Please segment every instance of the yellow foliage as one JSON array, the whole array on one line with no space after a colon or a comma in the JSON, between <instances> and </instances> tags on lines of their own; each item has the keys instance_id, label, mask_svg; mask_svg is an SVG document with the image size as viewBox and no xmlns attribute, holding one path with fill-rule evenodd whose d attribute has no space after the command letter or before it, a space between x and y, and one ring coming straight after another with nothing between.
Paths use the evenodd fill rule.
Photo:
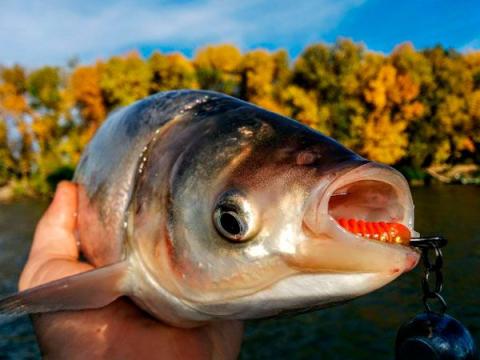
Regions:
<instances>
[{"instance_id":1,"label":"yellow foliage","mask_svg":"<svg viewBox=\"0 0 480 360\"><path fill-rule=\"evenodd\" d=\"M468 111L469 115L478 122L480 122L480 90L477 90L470 94L470 95L468 99L468 106L469 110ZM480 127L480 124L478 124L478 127Z\"/></svg>"},{"instance_id":2,"label":"yellow foliage","mask_svg":"<svg viewBox=\"0 0 480 360\"><path fill-rule=\"evenodd\" d=\"M396 70L393 66L389 65L383 65L380 69L375 79L371 80L368 87L364 92L365 100L370 103L374 105L379 110L383 109L387 104L387 99L388 91L395 85L396 79Z\"/></svg>"},{"instance_id":3,"label":"yellow foliage","mask_svg":"<svg viewBox=\"0 0 480 360\"><path fill-rule=\"evenodd\" d=\"M464 136L459 139L458 140L457 149L460 151L467 151L473 153L475 152L476 148L475 144L472 140L472 139L467 136Z\"/></svg>"},{"instance_id":4,"label":"yellow foliage","mask_svg":"<svg viewBox=\"0 0 480 360\"><path fill-rule=\"evenodd\" d=\"M399 104L413 100L417 97L419 92L419 88L418 84L414 83L410 76L407 74L399 74L396 78L395 84L393 84L389 90L389 96L395 104Z\"/></svg>"},{"instance_id":5,"label":"yellow foliage","mask_svg":"<svg viewBox=\"0 0 480 360\"><path fill-rule=\"evenodd\" d=\"M248 99L262 98L271 96L273 86L272 81L275 68L274 58L265 50L255 50L246 54L243 59L241 66L242 72L244 76L245 86L245 97Z\"/></svg>"},{"instance_id":6,"label":"yellow foliage","mask_svg":"<svg viewBox=\"0 0 480 360\"><path fill-rule=\"evenodd\" d=\"M313 128L326 133L329 133L327 125L329 114L328 108L324 107L320 109L317 105L315 97L313 93L307 93L304 89L294 86L288 86L282 94L282 100L286 105L288 115L305 124Z\"/></svg>"},{"instance_id":7,"label":"yellow foliage","mask_svg":"<svg viewBox=\"0 0 480 360\"><path fill-rule=\"evenodd\" d=\"M16 92L16 88L12 84L8 83L0 84L0 112L4 112L13 116L18 116L28 111L28 107L26 99L23 95Z\"/></svg>"},{"instance_id":8,"label":"yellow foliage","mask_svg":"<svg viewBox=\"0 0 480 360\"><path fill-rule=\"evenodd\" d=\"M73 72L70 77L68 91L72 95L74 103L79 107L82 118L88 123L92 123L97 127L104 118L105 118L106 112L102 97L100 86L100 77L96 66L78 66Z\"/></svg>"},{"instance_id":9,"label":"yellow foliage","mask_svg":"<svg viewBox=\"0 0 480 360\"><path fill-rule=\"evenodd\" d=\"M470 51L464 55L464 58L467 64L473 69L479 69L480 67L480 51Z\"/></svg>"},{"instance_id":10,"label":"yellow foliage","mask_svg":"<svg viewBox=\"0 0 480 360\"><path fill-rule=\"evenodd\" d=\"M151 72L148 64L135 53L130 53L122 57L118 56L112 57L105 63L99 63L98 68L100 79L100 86L105 97L105 102L109 108L127 105L148 95L149 91L151 76Z\"/></svg>"},{"instance_id":11,"label":"yellow foliage","mask_svg":"<svg viewBox=\"0 0 480 360\"><path fill-rule=\"evenodd\" d=\"M220 44L222 45L211 46L207 46L199 50L196 55L193 63L200 68L215 69L223 72L230 73L236 72L243 57L237 47L231 44Z\"/></svg>"},{"instance_id":12,"label":"yellow foliage","mask_svg":"<svg viewBox=\"0 0 480 360\"><path fill-rule=\"evenodd\" d=\"M434 154L434 163L437 164L444 164L448 159L451 155L452 151L449 140L443 140L436 149L435 153Z\"/></svg>"},{"instance_id":13,"label":"yellow foliage","mask_svg":"<svg viewBox=\"0 0 480 360\"><path fill-rule=\"evenodd\" d=\"M0 118L0 186L7 182L10 174L15 168L15 162L12 153L10 149L8 129L7 125L4 119Z\"/></svg>"},{"instance_id":14,"label":"yellow foliage","mask_svg":"<svg viewBox=\"0 0 480 360\"><path fill-rule=\"evenodd\" d=\"M399 120L411 121L411 120L419 118L423 116L425 112L425 107L420 101L416 101L414 102L405 104L400 108L400 112L394 117Z\"/></svg>"},{"instance_id":15,"label":"yellow foliage","mask_svg":"<svg viewBox=\"0 0 480 360\"><path fill-rule=\"evenodd\" d=\"M365 143L362 152L370 159L389 164L394 164L404 156L405 156L408 143L408 139L405 131L407 123L405 122L392 122L387 113L379 114L373 113L367 120L364 130L364 139Z\"/></svg>"},{"instance_id":16,"label":"yellow foliage","mask_svg":"<svg viewBox=\"0 0 480 360\"><path fill-rule=\"evenodd\" d=\"M387 64L381 67L376 77L369 82L369 86L365 90L364 95L366 101L372 104L379 110L383 109L390 102L394 104L401 104L412 101L419 95L419 85L414 82L408 74L399 74L394 66Z\"/></svg>"},{"instance_id":17,"label":"yellow foliage","mask_svg":"<svg viewBox=\"0 0 480 360\"><path fill-rule=\"evenodd\" d=\"M240 51L233 45L227 44L213 46L208 46L198 51L193 62L195 66L198 82L201 87L223 92L232 95L238 95L238 91L240 80L240 66L242 58Z\"/></svg>"},{"instance_id":18,"label":"yellow foliage","mask_svg":"<svg viewBox=\"0 0 480 360\"><path fill-rule=\"evenodd\" d=\"M442 131L446 132L450 134L458 130L468 130L468 128L471 123L470 118L467 113L467 105L465 99L461 97L454 95L448 95L443 102L439 105L437 113L440 123L442 127Z\"/></svg>"},{"instance_id":19,"label":"yellow foliage","mask_svg":"<svg viewBox=\"0 0 480 360\"><path fill-rule=\"evenodd\" d=\"M164 55L156 51L149 60L149 62L153 77L151 83L151 92L153 93L161 91L177 89L190 89L198 87L195 76L195 69L193 65L186 57L179 53L175 53Z\"/></svg>"}]
</instances>

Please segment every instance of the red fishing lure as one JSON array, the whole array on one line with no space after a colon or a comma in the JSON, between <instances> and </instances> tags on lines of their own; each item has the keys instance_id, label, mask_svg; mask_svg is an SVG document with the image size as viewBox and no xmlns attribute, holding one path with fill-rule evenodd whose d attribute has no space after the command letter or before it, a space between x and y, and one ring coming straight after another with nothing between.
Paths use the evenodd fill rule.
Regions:
<instances>
[{"instance_id":1,"label":"red fishing lure","mask_svg":"<svg viewBox=\"0 0 480 360\"><path fill-rule=\"evenodd\" d=\"M409 229L405 226L403 224L391 222L373 222L361 220L341 218L337 220L340 225L348 231L360 236L371 239L374 239L386 242L408 245L410 241L411 235Z\"/></svg>"}]
</instances>

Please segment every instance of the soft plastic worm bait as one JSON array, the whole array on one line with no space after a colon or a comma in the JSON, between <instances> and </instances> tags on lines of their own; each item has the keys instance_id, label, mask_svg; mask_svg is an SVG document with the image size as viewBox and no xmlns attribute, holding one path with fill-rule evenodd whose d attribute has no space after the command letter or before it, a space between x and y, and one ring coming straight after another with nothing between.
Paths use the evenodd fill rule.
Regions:
<instances>
[{"instance_id":1,"label":"soft plastic worm bait","mask_svg":"<svg viewBox=\"0 0 480 360\"><path fill-rule=\"evenodd\" d=\"M343 228L350 232L363 237L390 243L396 243L405 245L409 244L411 237L409 229L405 226L403 224L390 222L373 222L361 220L340 218L337 221Z\"/></svg>"}]
</instances>

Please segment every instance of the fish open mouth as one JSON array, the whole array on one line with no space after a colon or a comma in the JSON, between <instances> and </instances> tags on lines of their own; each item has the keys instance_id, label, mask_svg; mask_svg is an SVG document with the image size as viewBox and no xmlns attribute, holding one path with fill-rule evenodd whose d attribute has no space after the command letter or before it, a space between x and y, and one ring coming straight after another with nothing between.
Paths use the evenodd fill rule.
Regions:
<instances>
[{"instance_id":1,"label":"fish open mouth","mask_svg":"<svg viewBox=\"0 0 480 360\"><path fill-rule=\"evenodd\" d=\"M308 228L316 233L346 232L366 240L377 240L387 243L408 245L410 237L418 235L413 229L414 207L408 184L403 176L397 171L387 166L374 163L367 163L346 172L326 187L320 187L317 193L313 193L305 215L304 221Z\"/></svg>"},{"instance_id":2,"label":"fish open mouth","mask_svg":"<svg viewBox=\"0 0 480 360\"><path fill-rule=\"evenodd\" d=\"M374 163L368 163L351 170L341 176L326 188L313 212L314 218L306 219L325 232L339 236L353 235L358 239L384 242L393 245L409 245L411 237L418 235L413 228L413 203L408 184L402 175L390 167Z\"/></svg>"},{"instance_id":3,"label":"fish open mouth","mask_svg":"<svg viewBox=\"0 0 480 360\"><path fill-rule=\"evenodd\" d=\"M350 272L373 272L391 274L398 274L412 269L417 263L419 258L417 250L408 245L411 238L418 235L413 228L413 203L408 185L404 177L398 172L390 167L374 163L368 163L347 171L327 185L320 184L310 197L311 201L307 204L303 222L308 239L300 243L295 259L295 266L311 271Z\"/></svg>"},{"instance_id":4,"label":"fish open mouth","mask_svg":"<svg viewBox=\"0 0 480 360\"><path fill-rule=\"evenodd\" d=\"M379 180L359 180L345 185L335 190L330 197L328 204L328 212L331 218L335 220L343 229L355 235L365 239L382 241L386 243L408 245L411 237L411 232L407 224L404 223L406 211L405 206L401 202L397 192L393 185Z\"/></svg>"}]
</instances>

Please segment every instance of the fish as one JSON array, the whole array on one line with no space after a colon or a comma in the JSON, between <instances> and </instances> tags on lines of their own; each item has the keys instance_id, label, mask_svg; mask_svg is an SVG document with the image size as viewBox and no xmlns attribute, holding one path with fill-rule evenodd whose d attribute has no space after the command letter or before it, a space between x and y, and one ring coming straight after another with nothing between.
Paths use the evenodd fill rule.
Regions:
<instances>
[{"instance_id":1,"label":"fish","mask_svg":"<svg viewBox=\"0 0 480 360\"><path fill-rule=\"evenodd\" d=\"M337 305L374 291L415 267L419 259L419 252L409 245L409 238L417 234L414 229L414 206L407 181L398 171L386 165L367 160L334 140L294 120L225 94L201 90L180 90L158 93L112 113L98 130L84 151L74 175L74 182L78 184L78 235L81 254L95 269L15 294L0 301L0 313L9 315L100 308L126 295L142 309L159 320L174 326L188 328L218 320L267 318Z\"/></svg>"}]
</instances>

